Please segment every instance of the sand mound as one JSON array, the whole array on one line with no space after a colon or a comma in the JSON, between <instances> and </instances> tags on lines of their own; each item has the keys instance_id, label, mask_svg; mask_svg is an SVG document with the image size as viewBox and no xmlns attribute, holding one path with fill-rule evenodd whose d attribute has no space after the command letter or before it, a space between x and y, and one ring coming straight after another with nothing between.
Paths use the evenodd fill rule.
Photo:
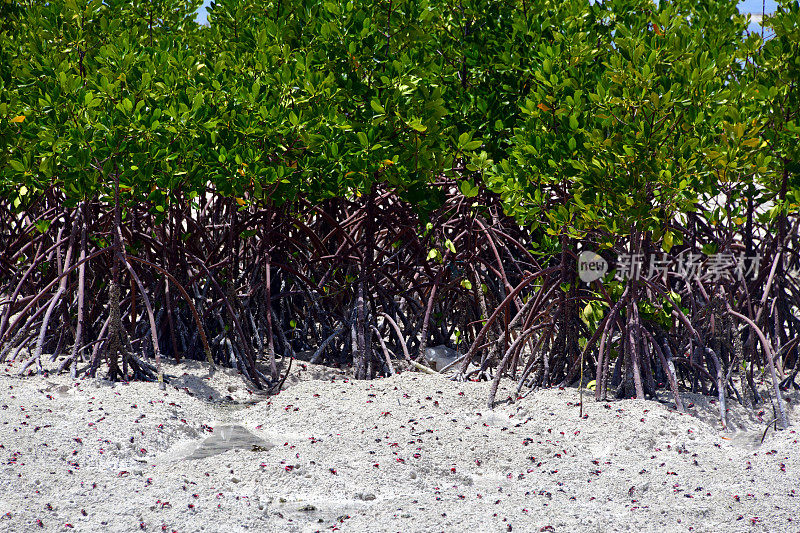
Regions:
<instances>
[{"instance_id":1,"label":"sand mound","mask_svg":"<svg viewBox=\"0 0 800 533\"><path fill-rule=\"evenodd\" d=\"M0 374L0 531L15 531L294 531L800 531L800 447L795 429L768 433L762 445L759 441L772 413L749 413L734 403L730 413L737 431L721 434L711 399L686 394L693 415L677 414L664 402L621 401L602 403L586 400L584 420L579 418L577 389L537 391L515 404L503 403L492 412L485 407L488 383L453 383L439 376L408 372L372 383L351 381L343 371L299 363L281 395L263 400L232 370L211 371L202 363L190 362L164 366L174 385L162 393L153 383L114 384L100 380L73 381L58 375L16 378L13 365ZM800 424L797 407L800 396L794 392L787 403L794 424Z\"/></svg>"}]
</instances>

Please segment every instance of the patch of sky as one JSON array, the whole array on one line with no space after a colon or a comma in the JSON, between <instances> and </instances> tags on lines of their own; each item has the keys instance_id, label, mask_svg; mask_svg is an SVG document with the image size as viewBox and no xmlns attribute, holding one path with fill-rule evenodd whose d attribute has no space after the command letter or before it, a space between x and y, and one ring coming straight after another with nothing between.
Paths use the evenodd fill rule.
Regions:
<instances>
[{"instance_id":1,"label":"patch of sky","mask_svg":"<svg viewBox=\"0 0 800 533\"><path fill-rule=\"evenodd\" d=\"M211 0L205 0L203 4L200 8L197 13L197 22L201 24L207 24L207 14L208 16L207 10L211 3Z\"/></svg>"},{"instance_id":2,"label":"patch of sky","mask_svg":"<svg viewBox=\"0 0 800 533\"><path fill-rule=\"evenodd\" d=\"M741 13L751 13L751 22L748 29L752 32L762 34L762 28L760 24L763 15L767 15L771 14L776 10L777 2L773 0L743 0L738 6ZM765 39L771 37L771 32L767 29L763 29L763 35Z\"/></svg>"}]
</instances>

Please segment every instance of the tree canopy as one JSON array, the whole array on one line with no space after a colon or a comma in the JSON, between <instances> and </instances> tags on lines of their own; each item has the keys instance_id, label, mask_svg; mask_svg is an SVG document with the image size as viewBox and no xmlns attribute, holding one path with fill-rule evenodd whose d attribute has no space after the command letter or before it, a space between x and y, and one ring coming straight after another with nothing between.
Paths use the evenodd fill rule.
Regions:
<instances>
[{"instance_id":1,"label":"tree canopy","mask_svg":"<svg viewBox=\"0 0 800 533\"><path fill-rule=\"evenodd\" d=\"M765 22L775 33L767 42L750 33L734 1L567 0L275 1L223 0L210 4L207 27L194 22L199 0L146 2L58 0L48 2L5 1L0 8L0 194L3 249L0 259L1 360L30 344L35 357L73 345L66 366L74 367L91 344L93 373L105 356L114 376L153 376L149 364L130 355L137 350L233 363L258 384L278 382L277 357L309 349L315 359L354 364L358 378L391 372L392 359L422 357L429 342L449 344L465 353L458 377L522 376L520 385L583 383L584 369L595 373L598 399L611 381L621 394L643 398L667 382L676 394L679 379L691 386L740 396L729 376L738 368L753 391L754 368L766 365L776 397L797 375L800 289L796 275L800 201L800 3L783 1ZM579 283L577 255L591 249L606 258L641 255L645 273L657 251L671 264L695 256L708 268L721 258L762 257L765 262L753 276L621 276L621 263L593 285ZM65 335L49 324L53 312L77 327ZM87 287L110 303L110 312L84 299Z\"/></svg>"}]
</instances>

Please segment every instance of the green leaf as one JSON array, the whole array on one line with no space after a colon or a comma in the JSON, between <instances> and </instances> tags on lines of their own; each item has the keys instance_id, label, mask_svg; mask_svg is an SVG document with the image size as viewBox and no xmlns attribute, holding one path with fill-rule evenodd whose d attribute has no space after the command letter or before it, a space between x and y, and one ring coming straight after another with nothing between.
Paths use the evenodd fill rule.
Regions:
<instances>
[{"instance_id":1,"label":"green leaf","mask_svg":"<svg viewBox=\"0 0 800 533\"><path fill-rule=\"evenodd\" d=\"M370 103L371 108L377 113L381 114L385 114L385 110L383 106L376 100L371 100Z\"/></svg>"},{"instance_id":2,"label":"green leaf","mask_svg":"<svg viewBox=\"0 0 800 533\"><path fill-rule=\"evenodd\" d=\"M52 221L50 220L41 220L36 223L36 230L43 234L46 233L50 226Z\"/></svg>"},{"instance_id":3,"label":"green leaf","mask_svg":"<svg viewBox=\"0 0 800 533\"><path fill-rule=\"evenodd\" d=\"M708 256L714 255L717 251L717 245L714 243L708 243L704 245L703 244L702 251L703 253Z\"/></svg>"},{"instance_id":4,"label":"green leaf","mask_svg":"<svg viewBox=\"0 0 800 533\"><path fill-rule=\"evenodd\" d=\"M475 150L479 148L480 148L483 143L481 140L476 140L468 142L462 148L467 151Z\"/></svg>"},{"instance_id":5,"label":"green leaf","mask_svg":"<svg viewBox=\"0 0 800 533\"><path fill-rule=\"evenodd\" d=\"M202 93L198 92L194 97L192 103L192 111L197 111L204 103L204 98Z\"/></svg>"},{"instance_id":6,"label":"green leaf","mask_svg":"<svg viewBox=\"0 0 800 533\"><path fill-rule=\"evenodd\" d=\"M673 235L671 231L668 230L664 232L664 234L662 243L662 247L665 252L669 253L673 245Z\"/></svg>"},{"instance_id":7,"label":"green leaf","mask_svg":"<svg viewBox=\"0 0 800 533\"><path fill-rule=\"evenodd\" d=\"M459 183L459 190L465 197L470 198L477 196L479 192L479 188L470 181L465 180Z\"/></svg>"}]
</instances>

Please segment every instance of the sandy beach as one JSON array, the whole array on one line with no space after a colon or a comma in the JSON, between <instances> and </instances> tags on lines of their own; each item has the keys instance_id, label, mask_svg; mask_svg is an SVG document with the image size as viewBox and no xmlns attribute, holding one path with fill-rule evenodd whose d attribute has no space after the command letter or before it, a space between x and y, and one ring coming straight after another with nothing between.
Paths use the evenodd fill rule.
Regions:
<instances>
[{"instance_id":1,"label":"sandy beach","mask_svg":"<svg viewBox=\"0 0 800 533\"><path fill-rule=\"evenodd\" d=\"M730 401L731 431L722 433L713 399L686 393L690 414L675 413L666 393L657 401L596 402L585 396L584 419L579 418L578 389L535 391L515 403L504 401L493 410L486 408L489 383L455 383L437 375L408 372L376 381L353 381L345 371L296 362L282 393L267 399L253 392L237 372L192 361L164 366L171 383L164 392L154 383L113 383L99 379L71 380L68 375L16 376L15 365L5 365L0 373L0 530L10 532L47 531L303 531L800 531L800 443L797 391L786 396L793 427L785 431L766 430L773 412L751 412ZM510 381L497 397L509 398Z\"/></svg>"}]
</instances>

